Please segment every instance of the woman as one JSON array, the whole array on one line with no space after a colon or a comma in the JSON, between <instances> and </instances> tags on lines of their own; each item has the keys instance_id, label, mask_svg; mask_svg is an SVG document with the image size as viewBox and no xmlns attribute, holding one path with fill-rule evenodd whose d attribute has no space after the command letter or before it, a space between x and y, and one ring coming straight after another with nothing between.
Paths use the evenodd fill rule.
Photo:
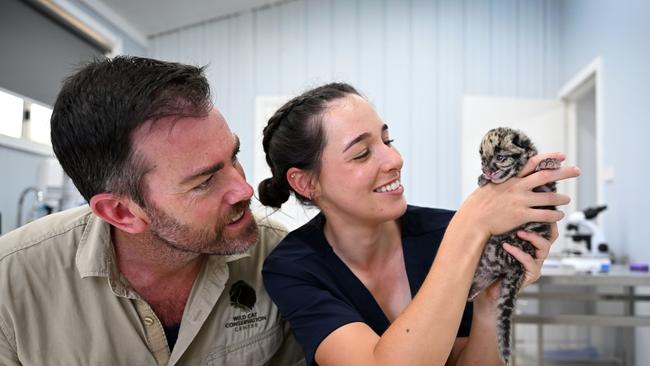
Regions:
<instances>
[{"instance_id":1,"label":"woman","mask_svg":"<svg viewBox=\"0 0 650 366\"><path fill-rule=\"evenodd\" d=\"M496 284L475 299L473 307L465 306L470 284L484 244L490 235L502 233L529 221L556 223L564 215L559 211L535 209L531 207L568 204L569 197L552 193L533 193L532 188L548 182L578 176L578 168L570 167L530 174L539 160L552 156L563 160L561 154L538 155L529 162L520 178L514 178L500 185L488 185L475 191L456 212L407 206L400 180L402 158L392 146L387 127L368 102L351 86L344 84L329 84L307 92L283 105L269 121L264 131L264 148L273 176L260 183L259 192L261 203L279 208L292 191L302 202L316 205L322 214L287 236L265 262L263 282L304 349L308 363L323 365L386 365L501 364L497 350L494 313L499 289ZM529 241L537 248L536 259L514 248L505 247L526 269L525 286L538 279L543 259L548 255L551 242L532 234L520 233L522 238ZM557 227L554 223L553 241L557 236Z\"/></svg>"}]
</instances>

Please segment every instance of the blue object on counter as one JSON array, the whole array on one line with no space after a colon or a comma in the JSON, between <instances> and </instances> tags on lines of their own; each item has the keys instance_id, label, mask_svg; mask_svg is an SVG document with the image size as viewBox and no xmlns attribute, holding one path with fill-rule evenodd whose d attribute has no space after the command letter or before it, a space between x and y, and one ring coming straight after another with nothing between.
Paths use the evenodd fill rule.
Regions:
<instances>
[{"instance_id":1,"label":"blue object on counter","mask_svg":"<svg viewBox=\"0 0 650 366\"><path fill-rule=\"evenodd\" d=\"M649 265L646 263L631 263L629 267L630 271L644 272L648 272L649 270Z\"/></svg>"},{"instance_id":2,"label":"blue object on counter","mask_svg":"<svg viewBox=\"0 0 650 366\"><path fill-rule=\"evenodd\" d=\"M544 352L544 358L551 360L573 360L597 359L600 355L599 353L594 347L588 346L587 347L572 349L546 350Z\"/></svg>"}]
</instances>

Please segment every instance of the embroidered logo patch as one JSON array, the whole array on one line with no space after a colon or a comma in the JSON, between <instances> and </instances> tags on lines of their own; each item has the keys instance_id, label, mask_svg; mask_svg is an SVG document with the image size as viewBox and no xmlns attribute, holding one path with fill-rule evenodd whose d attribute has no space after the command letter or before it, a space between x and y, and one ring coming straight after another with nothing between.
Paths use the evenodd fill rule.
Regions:
<instances>
[{"instance_id":1,"label":"embroidered logo patch","mask_svg":"<svg viewBox=\"0 0 650 366\"><path fill-rule=\"evenodd\" d=\"M230 297L231 305L237 307L241 308L247 311L251 311L256 302L256 294L254 289L244 281L240 280L232 285L229 293Z\"/></svg>"},{"instance_id":2,"label":"embroidered logo patch","mask_svg":"<svg viewBox=\"0 0 650 366\"><path fill-rule=\"evenodd\" d=\"M225 328L235 332L248 331L252 331L264 324L267 320L267 315L263 314L258 314L257 311L252 311L257 300L256 293L252 286L241 280L234 283L231 287L229 292L230 298L230 305L234 308L231 320L223 324Z\"/></svg>"}]
</instances>

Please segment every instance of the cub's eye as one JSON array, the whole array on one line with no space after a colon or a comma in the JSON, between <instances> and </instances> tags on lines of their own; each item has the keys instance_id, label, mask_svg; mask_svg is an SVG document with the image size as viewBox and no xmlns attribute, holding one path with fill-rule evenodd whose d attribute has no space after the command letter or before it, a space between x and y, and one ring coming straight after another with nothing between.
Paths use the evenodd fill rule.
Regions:
<instances>
[{"instance_id":1,"label":"cub's eye","mask_svg":"<svg viewBox=\"0 0 650 366\"><path fill-rule=\"evenodd\" d=\"M495 157L495 160L498 162L503 162L501 161L505 160L506 156L501 154L497 154Z\"/></svg>"}]
</instances>

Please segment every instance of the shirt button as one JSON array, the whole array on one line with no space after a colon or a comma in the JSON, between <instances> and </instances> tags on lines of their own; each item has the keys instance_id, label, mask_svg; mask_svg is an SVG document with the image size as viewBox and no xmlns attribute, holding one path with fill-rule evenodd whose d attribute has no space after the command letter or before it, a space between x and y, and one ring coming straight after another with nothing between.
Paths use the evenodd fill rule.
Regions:
<instances>
[{"instance_id":1,"label":"shirt button","mask_svg":"<svg viewBox=\"0 0 650 366\"><path fill-rule=\"evenodd\" d=\"M154 319L148 316L144 318L144 321L145 325L150 326L154 324Z\"/></svg>"}]
</instances>

